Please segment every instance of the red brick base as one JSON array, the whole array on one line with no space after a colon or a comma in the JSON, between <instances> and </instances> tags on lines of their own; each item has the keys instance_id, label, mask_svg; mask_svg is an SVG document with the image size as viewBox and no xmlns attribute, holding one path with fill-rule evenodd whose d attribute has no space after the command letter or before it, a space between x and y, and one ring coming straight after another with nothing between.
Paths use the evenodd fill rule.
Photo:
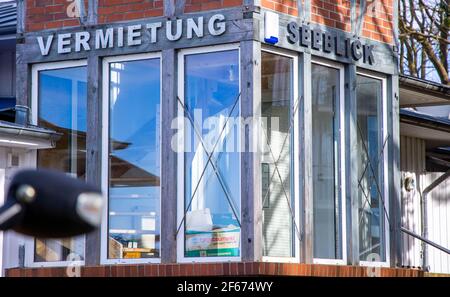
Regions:
<instances>
[{"instance_id":1,"label":"red brick base","mask_svg":"<svg viewBox=\"0 0 450 297\"><path fill-rule=\"evenodd\" d=\"M109 265L89 267L81 267L81 277L150 277L173 276L306 276L329 277L366 277L369 268L365 267L347 266L330 265L279 263L243 262L237 263L168 264L125 265ZM6 273L7 277L66 277L66 267L58 268L20 268L8 269ZM426 276L422 271L411 269L387 268L380 268L380 277L419 277Z\"/></svg>"}]
</instances>

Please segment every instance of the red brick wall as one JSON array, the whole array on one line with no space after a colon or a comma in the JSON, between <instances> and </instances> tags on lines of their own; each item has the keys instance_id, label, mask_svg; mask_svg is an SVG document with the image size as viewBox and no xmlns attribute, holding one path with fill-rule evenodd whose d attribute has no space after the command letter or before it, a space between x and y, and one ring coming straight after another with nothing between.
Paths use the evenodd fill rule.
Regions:
<instances>
[{"instance_id":1,"label":"red brick wall","mask_svg":"<svg viewBox=\"0 0 450 297\"><path fill-rule=\"evenodd\" d=\"M26 31L39 31L39 30L56 28L74 26L80 26L78 18L72 18L67 15L67 9L70 3L65 0L26 0L26 22L25 27ZM86 6L87 4L87 0L85 0Z\"/></svg>"},{"instance_id":2,"label":"red brick wall","mask_svg":"<svg viewBox=\"0 0 450 297\"><path fill-rule=\"evenodd\" d=\"M78 18L67 16L67 8L72 3L65 0L26 0L26 31L32 31L80 25ZM106 23L159 16L163 15L163 0L99 0L99 6L98 11L99 23ZM393 43L393 0L368 0L364 20L362 36L387 43ZM311 21L347 31L351 31L350 18L350 0L311 0ZM242 5L242 0L186 0L185 13L232 7ZM298 16L297 0L261 0L261 6L273 10L290 15ZM355 8L359 14L359 6ZM87 9L87 0L85 0L86 5Z\"/></svg>"},{"instance_id":3,"label":"red brick wall","mask_svg":"<svg viewBox=\"0 0 450 297\"><path fill-rule=\"evenodd\" d=\"M237 6L241 6L244 2L241 0L186 0L185 8L185 12L187 13L192 12L203 11L216 9L225 8Z\"/></svg>"},{"instance_id":4,"label":"red brick wall","mask_svg":"<svg viewBox=\"0 0 450 297\"><path fill-rule=\"evenodd\" d=\"M269 9L282 13L288 14L294 16L298 16L297 1L298 0L261 0L261 6L265 8Z\"/></svg>"},{"instance_id":5,"label":"red brick wall","mask_svg":"<svg viewBox=\"0 0 450 297\"><path fill-rule=\"evenodd\" d=\"M373 39L379 41L389 43L393 43L393 30L394 26L393 21L393 0L368 0L367 3L366 13L364 19L363 29L362 34L365 37ZM359 5L356 10L359 12Z\"/></svg>"},{"instance_id":6,"label":"red brick wall","mask_svg":"<svg viewBox=\"0 0 450 297\"><path fill-rule=\"evenodd\" d=\"M173 276L274 276L310 276L333 277L363 277L367 276L368 267L329 265L281 263L241 262L237 263L220 263L186 264L162 264L140 265L113 265L90 267L81 267L81 276L86 277L150 277ZM8 277L62 277L66 276L66 267L62 268L56 268L10 269L5 272ZM380 277L421 277L425 275L422 271L410 269L388 268L380 268Z\"/></svg>"},{"instance_id":7,"label":"red brick wall","mask_svg":"<svg viewBox=\"0 0 450 297\"><path fill-rule=\"evenodd\" d=\"M120 21L136 19L159 16L163 16L163 0L98 0L98 23L110 23Z\"/></svg>"},{"instance_id":8,"label":"red brick wall","mask_svg":"<svg viewBox=\"0 0 450 297\"><path fill-rule=\"evenodd\" d=\"M364 19L362 35L368 38L388 43L393 43L393 0L367 0L367 7ZM351 23L350 0L311 0L311 22L321 24L331 27L336 28L349 32L351 31ZM297 0L261 0L261 6L268 9L294 16L298 16L297 4ZM359 1L357 1L356 13L359 14Z\"/></svg>"},{"instance_id":9,"label":"red brick wall","mask_svg":"<svg viewBox=\"0 0 450 297\"><path fill-rule=\"evenodd\" d=\"M67 2L67 0L26 0L26 31L37 31L47 29L75 26L80 26L79 19L67 16L67 8L73 2ZM159 16L163 15L163 0L99 0L98 15L98 23L108 23ZM242 5L242 0L186 0L185 13L233 7ZM85 0L86 11L88 9L87 0Z\"/></svg>"},{"instance_id":10,"label":"red brick wall","mask_svg":"<svg viewBox=\"0 0 450 297\"><path fill-rule=\"evenodd\" d=\"M331 27L337 28L348 32L351 31L350 8L350 0L311 0L311 22L322 24Z\"/></svg>"}]
</instances>

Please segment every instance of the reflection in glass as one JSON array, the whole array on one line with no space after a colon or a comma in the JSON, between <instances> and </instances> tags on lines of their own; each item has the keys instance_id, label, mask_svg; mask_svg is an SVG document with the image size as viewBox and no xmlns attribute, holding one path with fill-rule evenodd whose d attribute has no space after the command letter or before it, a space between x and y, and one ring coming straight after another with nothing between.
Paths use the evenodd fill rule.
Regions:
<instances>
[{"instance_id":1,"label":"reflection in glass","mask_svg":"<svg viewBox=\"0 0 450 297\"><path fill-rule=\"evenodd\" d=\"M339 71L340 70L316 64L312 64L312 99L313 173L314 237L314 257L322 259L342 259L341 220L341 201L339 193L339 160L338 156L339 146L339 140L338 136L339 128Z\"/></svg>"},{"instance_id":2,"label":"reflection in glass","mask_svg":"<svg viewBox=\"0 0 450 297\"><path fill-rule=\"evenodd\" d=\"M86 66L69 68L40 71L38 77L38 124L62 134L61 138L53 149L39 150L37 156L37 166L61 171L81 179L85 179L86 151L86 119L87 75ZM75 239L53 240L36 239L34 260L38 262L55 261L66 261L70 253L75 253L82 259L84 252L84 239L82 237Z\"/></svg>"},{"instance_id":3,"label":"reflection in glass","mask_svg":"<svg viewBox=\"0 0 450 297\"><path fill-rule=\"evenodd\" d=\"M295 209L291 187L292 171L291 140L293 130L289 131L291 119L291 102L293 102L293 62L291 58L262 51L262 68L261 87L262 105L261 109L262 117L266 120L263 127L264 131L262 136L264 144L268 142L272 151L274 159L268 147L266 147L262 156L262 193L263 217L263 255L275 257L294 257L294 223L295 218L291 215L288 200L294 210ZM281 176L282 181L276 171L276 165ZM274 165L278 158L278 164Z\"/></svg>"},{"instance_id":4,"label":"reflection in glass","mask_svg":"<svg viewBox=\"0 0 450 297\"><path fill-rule=\"evenodd\" d=\"M185 257L240 256L240 248L240 177L239 124L234 122L240 114L239 83L239 55L237 50L187 55L185 55L184 90L184 102L191 116L195 121L207 149L208 153L203 148L200 140L191 124L186 130L185 149L185 208L186 212L185 225ZM212 162L208 163L208 156L212 152ZM227 126L221 135L221 131L226 122ZM218 143L213 153L212 150L216 142ZM213 161L218 171L214 172Z\"/></svg>"},{"instance_id":5,"label":"reflection in glass","mask_svg":"<svg viewBox=\"0 0 450 297\"><path fill-rule=\"evenodd\" d=\"M152 59L110 63L110 74L109 157L108 258L144 258L159 257L160 249L160 100L160 58Z\"/></svg>"},{"instance_id":6,"label":"reflection in glass","mask_svg":"<svg viewBox=\"0 0 450 297\"><path fill-rule=\"evenodd\" d=\"M384 210L383 203L380 196L383 181L382 176L383 171L382 150L382 104L382 81L364 76L360 75L357 78L357 118L358 148L357 152L358 156L358 179L360 180L359 195L359 219L360 241L360 259L365 261L371 253L375 253L379 255L381 260L385 260L384 223Z\"/></svg>"}]
</instances>

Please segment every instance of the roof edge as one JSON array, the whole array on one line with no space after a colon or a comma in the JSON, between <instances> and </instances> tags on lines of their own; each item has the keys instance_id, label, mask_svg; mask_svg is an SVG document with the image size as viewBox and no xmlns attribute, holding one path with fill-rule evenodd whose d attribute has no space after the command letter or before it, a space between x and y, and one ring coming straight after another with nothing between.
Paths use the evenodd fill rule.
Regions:
<instances>
[{"instance_id":1,"label":"roof edge","mask_svg":"<svg viewBox=\"0 0 450 297\"><path fill-rule=\"evenodd\" d=\"M450 85L447 85L440 83L405 75L400 75L399 78L400 87L404 87L415 91L422 92L425 90L428 92L432 92L434 95L439 97L445 100L450 100Z\"/></svg>"},{"instance_id":2,"label":"roof edge","mask_svg":"<svg viewBox=\"0 0 450 297\"><path fill-rule=\"evenodd\" d=\"M417 113L415 112L403 109L400 109L400 122L413 125L440 131L450 133L450 121L441 118L437 118L429 115Z\"/></svg>"}]
</instances>

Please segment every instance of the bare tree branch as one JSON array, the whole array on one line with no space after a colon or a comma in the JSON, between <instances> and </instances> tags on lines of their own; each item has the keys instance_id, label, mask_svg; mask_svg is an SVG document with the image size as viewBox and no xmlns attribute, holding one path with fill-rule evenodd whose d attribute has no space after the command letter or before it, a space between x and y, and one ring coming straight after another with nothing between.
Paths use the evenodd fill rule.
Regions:
<instances>
[{"instance_id":1,"label":"bare tree branch","mask_svg":"<svg viewBox=\"0 0 450 297\"><path fill-rule=\"evenodd\" d=\"M429 70L431 66L435 73L439 76L441 83L450 85L449 76L450 19L450 0L399 0L399 19L400 59L401 74L407 71L411 75L425 79L432 75Z\"/></svg>"}]
</instances>

